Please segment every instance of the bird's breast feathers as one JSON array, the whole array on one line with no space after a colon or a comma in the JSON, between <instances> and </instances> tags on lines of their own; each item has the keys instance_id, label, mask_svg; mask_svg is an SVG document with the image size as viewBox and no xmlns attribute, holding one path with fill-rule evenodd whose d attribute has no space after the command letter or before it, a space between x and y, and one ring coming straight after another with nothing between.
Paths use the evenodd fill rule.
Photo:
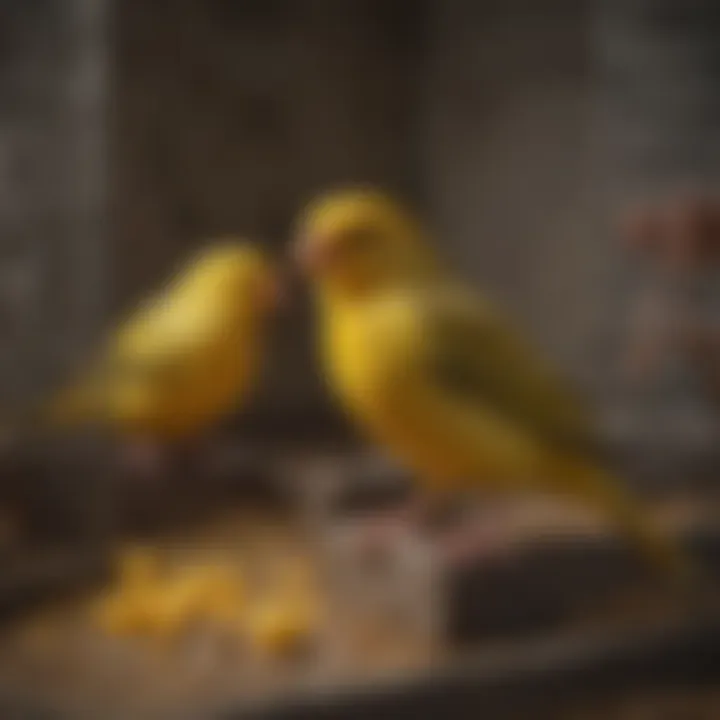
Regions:
<instances>
[{"instance_id":1,"label":"bird's breast feathers","mask_svg":"<svg viewBox=\"0 0 720 720\"><path fill-rule=\"evenodd\" d=\"M341 402L349 411L363 418L374 420L391 413L403 404L403 396L410 387L422 357L422 334L421 319L412 303L401 297L389 297L346 308L340 308L328 315L325 330L324 349L330 385Z\"/></svg>"}]
</instances>

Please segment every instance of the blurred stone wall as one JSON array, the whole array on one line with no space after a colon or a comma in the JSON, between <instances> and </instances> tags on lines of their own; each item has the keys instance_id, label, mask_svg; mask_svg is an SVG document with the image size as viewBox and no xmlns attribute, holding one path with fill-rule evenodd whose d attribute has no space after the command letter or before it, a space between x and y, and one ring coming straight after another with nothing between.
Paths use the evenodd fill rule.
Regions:
<instances>
[{"instance_id":1,"label":"blurred stone wall","mask_svg":"<svg viewBox=\"0 0 720 720\"><path fill-rule=\"evenodd\" d=\"M349 181L378 181L417 200L437 227L445 251L475 280L506 305L560 364L592 383L601 376L612 353L607 341L621 307L622 258L608 225L608 178L605 150L598 139L609 133L593 72L592 44L597 30L585 3L568 0L487 0L475 3L458 0L243 0L125 0L116 3L91 0L5 0L0 6L0 227L4 257L2 291L17 297L0 316L7 348L1 361L34 377L33 363L60 367L95 337L99 324L116 316L169 273L176 262L204 237L227 232L249 233L280 251L292 216L307 197L327 185ZM270 414L326 408L311 351L306 308L285 317L263 406ZM107 5L113 6L109 35Z\"/></svg>"},{"instance_id":2,"label":"blurred stone wall","mask_svg":"<svg viewBox=\"0 0 720 720\"><path fill-rule=\"evenodd\" d=\"M4 0L0 5L0 372L0 401L4 404L24 401L29 393L41 392L45 383L52 380L91 342L101 327L106 304L104 214L104 96L107 43L106 4L103 0Z\"/></svg>"},{"instance_id":3,"label":"blurred stone wall","mask_svg":"<svg viewBox=\"0 0 720 720\"><path fill-rule=\"evenodd\" d=\"M605 188L597 153L596 91L591 52L591 20L586 3L569 0L488 0L480 3L446 0L431 5L427 69L421 109L422 139L419 148L429 207L457 264L465 268L468 275L506 306L536 341L569 372L592 384L607 362L610 320L608 298L613 295L617 247L609 236L605 211Z\"/></svg>"},{"instance_id":4,"label":"blurred stone wall","mask_svg":"<svg viewBox=\"0 0 720 720\"><path fill-rule=\"evenodd\" d=\"M609 160L615 177L623 180L618 190L625 195L640 195L675 188L679 185L717 184L720 174L720 141L717 130L720 113L720 4L712 0L595 0L596 46L598 63L601 73L604 126Z\"/></svg>"}]
</instances>

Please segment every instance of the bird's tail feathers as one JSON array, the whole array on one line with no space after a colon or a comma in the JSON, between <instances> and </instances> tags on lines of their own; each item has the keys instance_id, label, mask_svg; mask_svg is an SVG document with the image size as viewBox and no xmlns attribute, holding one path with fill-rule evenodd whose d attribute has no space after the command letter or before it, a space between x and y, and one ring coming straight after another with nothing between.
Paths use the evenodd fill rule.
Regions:
<instances>
[{"instance_id":1,"label":"bird's tail feathers","mask_svg":"<svg viewBox=\"0 0 720 720\"><path fill-rule=\"evenodd\" d=\"M689 583L694 583L702 574L698 564L675 539L657 525L635 498L624 486L623 482L605 471L591 467L582 467L574 473L573 489L584 499L591 502L613 522L620 531L643 555L650 564L665 576L685 586Z\"/></svg>"}]
</instances>

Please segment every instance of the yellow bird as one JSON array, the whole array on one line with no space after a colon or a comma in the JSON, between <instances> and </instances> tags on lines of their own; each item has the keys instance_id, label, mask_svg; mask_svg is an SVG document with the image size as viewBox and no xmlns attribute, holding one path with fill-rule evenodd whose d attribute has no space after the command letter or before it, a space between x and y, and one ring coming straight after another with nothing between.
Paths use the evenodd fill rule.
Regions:
<instances>
[{"instance_id":1,"label":"yellow bird","mask_svg":"<svg viewBox=\"0 0 720 720\"><path fill-rule=\"evenodd\" d=\"M311 204L301 218L294 246L297 260L312 280L318 303L321 351L329 383L340 402L369 436L390 449L416 473L429 495L451 495L478 486L506 491L532 489L562 494L591 506L611 518L658 563L678 569L684 561L676 547L647 523L644 515L614 477L602 468L593 447L593 431L582 406L541 359L487 301L454 279L433 255L426 232L410 212L379 191L349 190L327 194Z\"/></svg>"},{"instance_id":2,"label":"yellow bird","mask_svg":"<svg viewBox=\"0 0 720 720\"><path fill-rule=\"evenodd\" d=\"M213 243L201 250L160 293L142 305L111 337L86 375L58 395L43 414L43 420L54 427L97 422L109 424L123 437L140 442L175 442L196 437L224 415L245 401L255 381L264 345L267 315L276 300L279 287L274 272L261 252L250 244L231 239Z\"/></svg>"}]
</instances>

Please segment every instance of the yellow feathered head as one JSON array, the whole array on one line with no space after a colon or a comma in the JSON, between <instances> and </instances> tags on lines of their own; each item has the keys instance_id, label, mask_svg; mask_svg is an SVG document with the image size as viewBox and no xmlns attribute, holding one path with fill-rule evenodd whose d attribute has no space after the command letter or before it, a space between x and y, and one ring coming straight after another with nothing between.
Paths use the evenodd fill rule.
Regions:
<instances>
[{"instance_id":1,"label":"yellow feathered head","mask_svg":"<svg viewBox=\"0 0 720 720\"><path fill-rule=\"evenodd\" d=\"M332 192L322 196L310 204L301 217L293 247L297 262L310 277L324 287L340 293L355 294L371 291L377 287L413 281L437 272L436 262L424 240L424 233L420 224L407 209L380 191L369 189L352 189Z\"/></svg>"},{"instance_id":2,"label":"yellow feathered head","mask_svg":"<svg viewBox=\"0 0 720 720\"><path fill-rule=\"evenodd\" d=\"M211 242L202 247L176 278L174 284L183 286L202 295L206 293L219 293L234 301L262 310L274 308L280 298L281 288L278 276L270 261L258 247L248 242L231 238L223 238Z\"/></svg>"}]
</instances>

